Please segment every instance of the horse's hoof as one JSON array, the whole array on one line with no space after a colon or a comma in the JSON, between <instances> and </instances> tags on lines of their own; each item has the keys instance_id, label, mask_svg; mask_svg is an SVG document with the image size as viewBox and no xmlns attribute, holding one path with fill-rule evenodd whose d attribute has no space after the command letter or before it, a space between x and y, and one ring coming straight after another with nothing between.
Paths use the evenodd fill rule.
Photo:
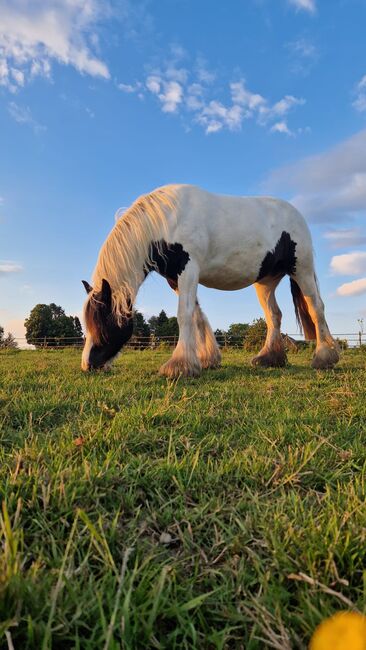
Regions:
<instances>
[{"instance_id":1,"label":"horse's hoof","mask_svg":"<svg viewBox=\"0 0 366 650\"><path fill-rule=\"evenodd\" d=\"M159 370L159 374L168 378L175 379L181 377L198 377L201 373L202 368L200 364L196 363L189 363L185 360L168 360Z\"/></svg>"},{"instance_id":2,"label":"horse's hoof","mask_svg":"<svg viewBox=\"0 0 366 650\"><path fill-rule=\"evenodd\" d=\"M286 366L287 362L287 358L286 353L282 352L269 351L263 354L260 354L253 358L251 362L253 366L272 367L282 367Z\"/></svg>"},{"instance_id":3,"label":"horse's hoof","mask_svg":"<svg viewBox=\"0 0 366 650\"><path fill-rule=\"evenodd\" d=\"M339 360L339 351L335 348L323 348L316 352L314 356L311 364L313 369L332 369L336 364Z\"/></svg>"},{"instance_id":4,"label":"horse's hoof","mask_svg":"<svg viewBox=\"0 0 366 650\"><path fill-rule=\"evenodd\" d=\"M217 354L204 358L200 358L200 362L202 367L202 369L215 369L221 366L221 355L222 354L218 353Z\"/></svg>"}]
</instances>

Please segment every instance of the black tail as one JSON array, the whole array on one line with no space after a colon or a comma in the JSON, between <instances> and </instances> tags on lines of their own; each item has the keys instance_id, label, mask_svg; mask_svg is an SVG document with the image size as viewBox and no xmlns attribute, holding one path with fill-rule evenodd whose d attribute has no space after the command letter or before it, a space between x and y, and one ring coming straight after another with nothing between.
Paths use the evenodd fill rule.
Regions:
<instances>
[{"instance_id":1,"label":"black tail","mask_svg":"<svg viewBox=\"0 0 366 650\"><path fill-rule=\"evenodd\" d=\"M296 319L301 332L303 330L306 340L312 340L316 339L316 334L315 325L310 315L306 301L300 288L296 281L290 278L291 291L295 309Z\"/></svg>"}]
</instances>

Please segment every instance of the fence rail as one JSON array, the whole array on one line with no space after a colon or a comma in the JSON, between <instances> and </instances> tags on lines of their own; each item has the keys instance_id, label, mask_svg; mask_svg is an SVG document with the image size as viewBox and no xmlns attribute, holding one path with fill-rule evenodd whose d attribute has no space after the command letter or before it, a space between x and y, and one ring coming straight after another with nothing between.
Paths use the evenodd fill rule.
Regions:
<instances>
[{"instance_id":1,"label":"fence rail","mask_svg":"<svg viewBox=\"0 0 366 650\"><path fill-rule=\"evenodd\" d=\"M18 338L14 339L20 348L53 349L61 349L74 347L79 348L83 347L84 343L84 338L78 337L49 337L35 338L27 342L26 338ZM133 336L125 347L131 349L156 349L163 345L173 347L177 344L178 336L151 336ZM334 334L334 337L340 341L346 342L347 346L351 348L360 347L366 344L366 333L358 332L348 333ZM228 334L223 334L215 337L220 347L225 348L234 347L238 348L243 347L246 338L242 336L232 336ZM284 334L294 341L303 345L307 344L300 334Z\"/></svg>"}]
</instances>

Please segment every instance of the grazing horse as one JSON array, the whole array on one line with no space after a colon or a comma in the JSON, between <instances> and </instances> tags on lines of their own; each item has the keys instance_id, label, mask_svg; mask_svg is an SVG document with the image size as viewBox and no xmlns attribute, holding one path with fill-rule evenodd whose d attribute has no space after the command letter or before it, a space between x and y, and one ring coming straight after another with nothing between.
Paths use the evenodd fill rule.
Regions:
<instances>
[{"instance_id":1,"label":"grazing horse","mask_svg":"<svg viewBox=\"0 0 366 650\"><path fill-rule=\"evenodd\" d=\"M253 365L282 366L286 364L286 355L280 331L281 313L275 298L276 287L285 275L289 275L297 319L307 339L316 339L316 348L312 363L313 368L332 368L339 359L337 346L328 329L314 269L313 252L310 232L304 219L294 207L285 201L267 197L240 197L216 195L190 185L167 185L139 198L118 220L101 248L93 277L94 288L82 281L88 294L84 313L87 332L81 367L85 370L108 367L132 334L132 309L140 286L151 271L155 271L164 277L179 297L178 315L179 339L171 358L160 368L160 374L170 377L199 375L203 368L214 368L220 364L220 352L211 328L197 301L197 284L221 290L237 290L254 284L267 322L267 334L264 346L253 360Z\"/></svg>"}]
</instances>

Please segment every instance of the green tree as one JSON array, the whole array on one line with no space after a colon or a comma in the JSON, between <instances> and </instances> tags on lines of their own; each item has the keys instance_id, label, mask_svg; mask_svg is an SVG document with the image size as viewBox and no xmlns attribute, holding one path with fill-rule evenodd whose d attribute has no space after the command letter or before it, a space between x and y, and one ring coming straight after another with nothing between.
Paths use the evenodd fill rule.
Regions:
<instances>
[{"instance_id":1,"label":"green tree","mask_svg":"<svg viewBox=\"0 0 366 650\"><path fill-rule=\"evenodd\" d=\"M262 347L265 341L266 336L267 332L267 327L264 318L255 319L247 328L244 343L244 349L251 351L255 351Z\"/></svg>"},{"instance_id":2,"label":"green tree","mask_svg":"<svg viewBox=\"0 0 366 650\"><path fill-rule=\"evenodd\" d=\"M150 333L150 328L149 324L145 319L142 313L135 309L133 317L134 329L134 336L139 337L149 337L151 332Z\"/></svg>"},{"instance_id":3,"label":"green tree","mask_svg":"<svg viewBox=\"0 0 366 650\"><path fill-rule=\"evenodd\" d=\"M165 311L163 309L158 316L154 316L149 319L149 323L151 332L154 336L158 338L167 337L178 337L179 333L179 329L178 322L176 317L168 317Z\"/></svg>"},{"instance_id":4,"label":"green tree","mask_svg":"<svg viewBox=\"0 0 366 650\"><path fill-rule=\"evenodd\" d=\"M216 339L219 346L223 346L225 345L226 337L226 333L225 331L220 329L217 329L214 331L214 335Z\"/></svg>"},{"instance_id":5,"label":"green tree","mask_svg":"<svg viewBox=\"0 0 366 650\"><path fill-rule=\"evenodd\" d=\"M245 323L234 323L229 326L227 333L227 340L229 345L234 346L242 346L245 337L249 327L249 324Z\"/></svg>"},{"instance_id":6,"label":"green tree","mask_svg":"<svg viewBox=\"0 0 366 650\"><path fill-rule=\"evenodd\" d=\"M50 339L47 343L47 347L51 347L67 343L73 345L81 342L83 338L83 333L79 317L67 316L62 308L54 303L48 305L44 304L37 304L32 310L29 316L25 321L26 335L27 342L36 346L44 345L45 339Z\"/></svg>"},{"instance_id":7,"label":"green tree","mask_svg":"<svg viewBox=\"0 0 366 650\"><path fill-rule=\"evenodd\" d=\"M18 345L13 335L9 331L6 336L4 330L4 329L1 325L0 328L0 348L3 349L14 349L18 347Z\"/></svg>"}]
</instances>

